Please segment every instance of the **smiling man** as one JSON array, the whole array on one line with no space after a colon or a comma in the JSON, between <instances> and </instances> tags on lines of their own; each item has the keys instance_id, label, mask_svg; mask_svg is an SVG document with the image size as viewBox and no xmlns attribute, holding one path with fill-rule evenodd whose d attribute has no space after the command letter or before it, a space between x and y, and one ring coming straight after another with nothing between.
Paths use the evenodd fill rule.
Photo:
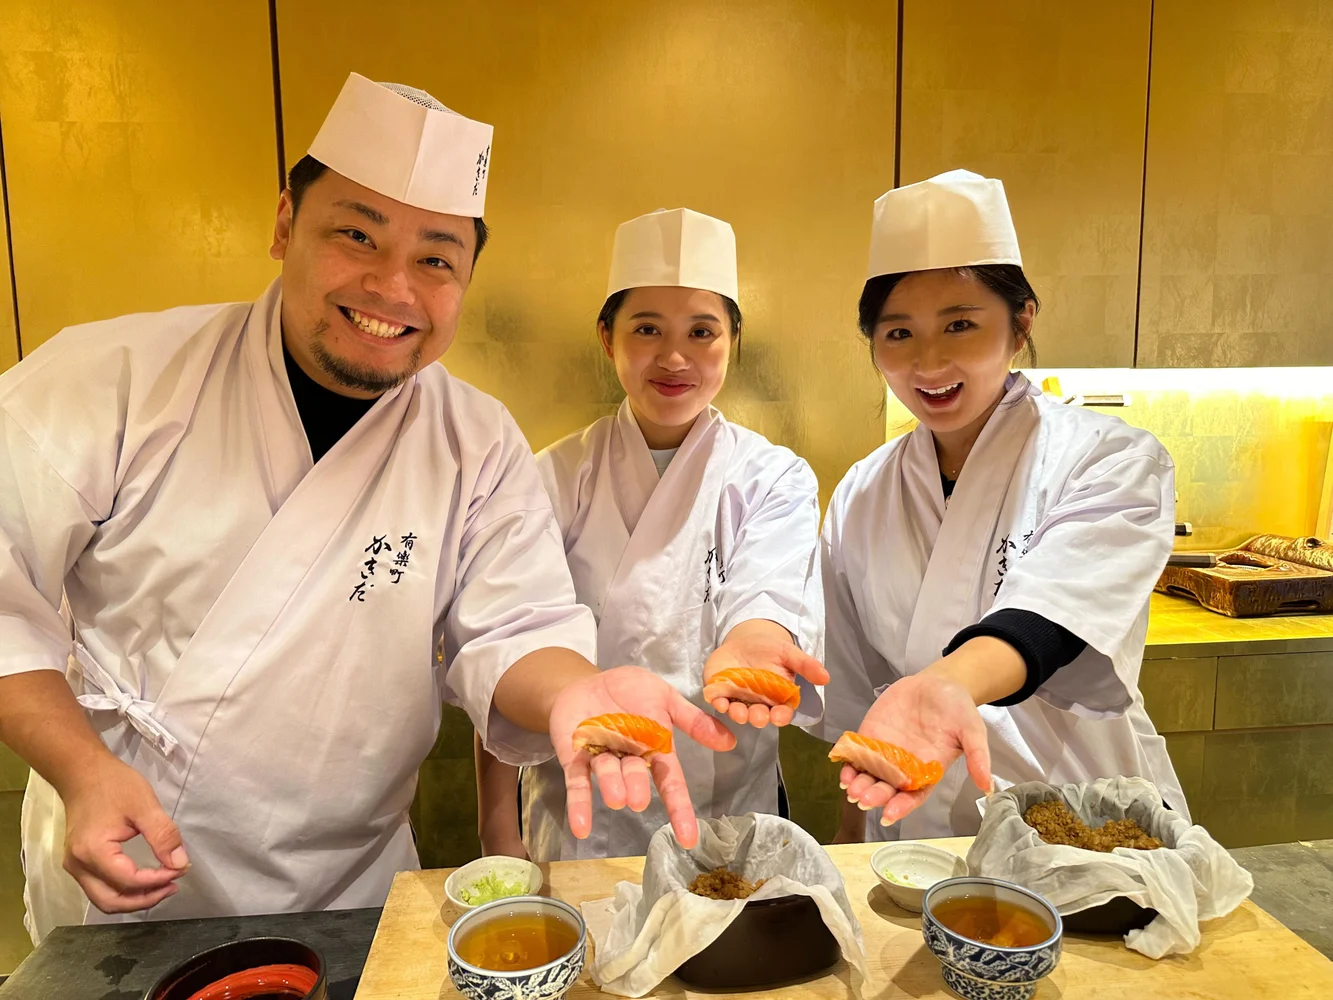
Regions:
<instances>
[{"instance_id":1,"label":"smiling man","mask_svg":"<svg viewBox=\"0 0 1333 1000\"><path fill-rule=\"evenodd\" d=\"M59 924L381 905L395 871L418 865L408 818L417 770L438 733L441 700L464 706L489 751L513 765L559 757L567 780L571 828L589 834L592 771L609 806L646 806L651 775L642 762L573 752L571 734L582 718L614 711L650 716L722 751L735 740L656 676L632 666L597 672L592 615L577 603L551 509L524 438L503 407L434 363L451 343L486 230L482 222L492 129L451 112L425 93L352 75L280 199L272 249L283 273L257 302L176 309L66 329L0 379L0 737L33 767L22 815L28 923L35 941ZM693 843L697 827L675 754L656 759L652 773L683 843Z\"/></svg>"}]
</instances>

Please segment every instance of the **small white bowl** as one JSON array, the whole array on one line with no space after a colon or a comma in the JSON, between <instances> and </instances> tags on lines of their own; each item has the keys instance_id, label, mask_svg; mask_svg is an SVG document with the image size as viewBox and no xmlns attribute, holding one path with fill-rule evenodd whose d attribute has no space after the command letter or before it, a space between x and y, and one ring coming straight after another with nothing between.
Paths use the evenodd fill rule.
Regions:
<instances>
[{"instance_id":1,"label":"small white bowl","mask_svg":"<svg viewBox=\"0 0 1333 1000\"><path fill-rule=\"evenodd\" d=\"M937 882L968 875L967 862L958 854L917 842L888 843L874 852L870 861L874 873L897 905L912 912L922 912L925 892Z\"/></svg>"},{"instance_id":2,"label":"small white bowl","mask_svg":"<svg viewBox=\"0 0 1333 1000\"><path fill-rule=\"evenodd\" d=\"M532 896L538 894L544 881L543 874L538 866L527 860L506 856L487 856L471 862L455 870L446 880L445 889L448 899L462 909L472 909L481 904L464 900L462 891L486 875L495 875L503 882L515 885L518 890L512 896Z\"/></svg>"}]
</instances>

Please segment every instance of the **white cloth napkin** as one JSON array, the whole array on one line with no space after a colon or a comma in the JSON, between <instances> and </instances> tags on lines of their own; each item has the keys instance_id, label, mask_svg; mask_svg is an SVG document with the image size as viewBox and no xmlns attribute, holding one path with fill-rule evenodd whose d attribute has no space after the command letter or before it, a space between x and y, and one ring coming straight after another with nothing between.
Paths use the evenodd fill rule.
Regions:
<instances>
[{"instance_id":1,"label":"white cloth napkin","mask_svg":"<svg viewBox=\"0 0 1333 1000\"><path fill-rule=\"evenodd\" d=\"M603 991L631 997L643 997L687 960L709 946L741 912L748 900L715 901L689 893L688 886L699 873L725 866L749 881L768 880L749 900L804 894L814 899L844 958L865 977L866 971L862 933L846 893L842 877L824 849L803 829L777 816L751 813L744 816L700 821L700 843L689 853L678 845L668 825L656 831L648 846L642 885L618 882L615 897L585 902L581 911L596 946L590 974Z\"/></svg>"},{"instance_id":2,"label":"white cloth napkin","mask_svg":"<svg viewBox=\"0 0 1333 1000\"><path fill-rule=\"evenodd\" d=\"M1127 933L1126 946L1154 959L1193 951L1200 942L1199 922L1224 916L1234 910L1253 890L1253 878L1205 830L1165 807L1156 787L1143 778L1118 777L1058 786L1037 782L1021 783L978 803L985 817L967 859L971 873L1015 882L1045 897L1064 915L1080 912L1122 895L1159 914L1147 927ZM1118 848L1108 855L1044 842L1022 817L1031 804L1062 798L1074 814L1092 828L1112 819L1130 818L1165 844L1162 849L1147 851Z\"/></svg>"}]
</instances>

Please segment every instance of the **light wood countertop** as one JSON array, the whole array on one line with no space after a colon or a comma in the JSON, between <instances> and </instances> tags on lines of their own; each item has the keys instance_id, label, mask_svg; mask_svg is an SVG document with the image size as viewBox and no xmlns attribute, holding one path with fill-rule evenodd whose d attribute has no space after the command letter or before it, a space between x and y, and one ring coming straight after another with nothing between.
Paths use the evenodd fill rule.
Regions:
<instances>
[{"instance_id":1,"label":"light wood countertop","mask_svg":"<svg viewBox=\"0 0 1333 1000\"><path fill-rule=\"evenodd\" d=\"M1035 1000L1125 1000L1142 997L1205 997L1220 1000L1295 1000L1333 997L1333 963L1263 910L1248 901L1228 917L1202 924L1203 942L1193 954L1154 961L1127 949L1119 938L1065 937L1063 956L1055 972L1039 985ZM842 960L825 974L790 986L738 994L694 992L671 976L648 996L676 1000L698 997L805 997L828 1000L953 997L943 983L937 959L923 946L919 916L893 905L870 869L869 858L878 845L837 845L827 849L845 877L847 891L864 933L870 977L865 981ZM461 912L446 900L443 888L448 871L400 872L395 881L356 994L357 1000L442 1000L457 996L447 973L446 934ZM613 895L616 881L640 879L643 857L542 864L547 877L543 892L574 904ZM580 1000L610 996L597 990L585 971L568 996ZM932 842L964 855L970 837Z\"/></svg>"},{"instance_id":2,"label":"light wood countertop","mask_svg":"<svg viewBox=\"0 0 1333 1000\"><path fill-rule=\"evenodd\" d=\"M1157 593L1152 593L1145 659L1267 653L1333 651L1333 615L1309 615L1254 618L1233 618L1210 611L1188 599Z\"/></svg>"}]
</instances>

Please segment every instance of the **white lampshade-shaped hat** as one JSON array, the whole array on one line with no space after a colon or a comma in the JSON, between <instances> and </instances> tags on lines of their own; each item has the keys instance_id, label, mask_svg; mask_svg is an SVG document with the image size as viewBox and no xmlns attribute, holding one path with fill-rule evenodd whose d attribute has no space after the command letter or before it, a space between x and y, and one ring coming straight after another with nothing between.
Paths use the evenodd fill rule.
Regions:
<instances>
[{"instance_id":1,"label":"white lampshade-shaped hat","mask_svg":"<svg viewBox=\"0 0 1333 1000\"><path fill-rule=\"evenodd\" d=\"M965 170L952 170L930 179L885 192L875 203L867 278L899 273L987 264L1021 264L1019 245L1002 182Z\"/></svg>"},{"instance_id":2,"label":"white lampshade-shaped hat","mask_svg":"<svg viewBox=\"0 0 1333 1000\"><path fill-rule=\"evenodd\" d=\"M475 218L483 216L493 128L453 112L426 92L398 84L374 82L356 73L351 73L307 153L346 178L396 201L433 212Z\"/></svg>"},{"instance_id":3,"label":"white lampshade-shaped hat","mask_svg":"<svg viewBox=\"0 0 1333 1000\"><path fill-rule=\"evenodd\" d=\"M659 210L623 223L615 232L607 295L635 287L672 286L702 289L739 301L735 234L731 226L725 222L686 208L671 210Z\"/></svg>"}]
</instances>

